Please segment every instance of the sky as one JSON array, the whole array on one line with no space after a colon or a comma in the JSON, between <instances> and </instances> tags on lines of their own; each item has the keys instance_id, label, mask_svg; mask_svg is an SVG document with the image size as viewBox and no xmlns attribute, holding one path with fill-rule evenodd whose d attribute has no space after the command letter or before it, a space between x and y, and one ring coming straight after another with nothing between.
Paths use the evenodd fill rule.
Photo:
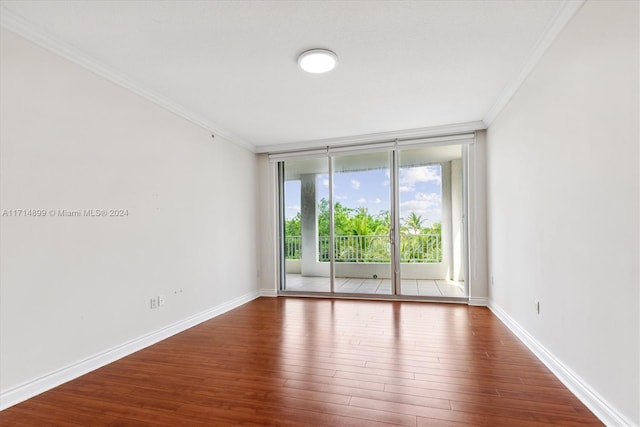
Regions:
<instances>
[{"instance_id":1,"label":"sky","mask_svg":"<svg viewBox=\"0 0 640 427\"><path fill-rule=\"evenodd\" d=\"M441 222L441 166L436 164L426 166L404 167L399 170L400 216L404 220L412 211L423 218L423 226L429 226L435 222ZM388 169L376 169L378 170L334 173L334 201L351 208L366 207L371 214L376 214L382 211L389 210L390 202L389 173ZM294 217L300 210L300 181L285 181L285 217L289 219ZM327 174L319 174L317 178L317 199L329 198L329 180Z\"/></svg>"}]
</instances>

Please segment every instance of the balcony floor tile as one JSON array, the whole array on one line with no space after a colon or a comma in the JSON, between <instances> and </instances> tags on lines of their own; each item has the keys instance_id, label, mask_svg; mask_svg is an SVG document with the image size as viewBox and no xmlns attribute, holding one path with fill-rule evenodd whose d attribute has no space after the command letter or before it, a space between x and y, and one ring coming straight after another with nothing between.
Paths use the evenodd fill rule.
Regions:
<instances>
[{"instance_id":1,"label":"balcony floor tile","mask_svg":"<svg viewBox=\"0 0 640 427\"><path fill-rule=\"evenodd\" d=\"M460 297L465 297L464 284L465 283L446 279L403 279L401 282L401 295L414 296ZM340 293L383 294L391 295L391 279L351 278L343 278L335 277L335 292ZM286 291L322 292L330 292L330 283L328 277L316 277L302 276L299 274L287 274L286 279Z\"/></svg>"}]
</instances>

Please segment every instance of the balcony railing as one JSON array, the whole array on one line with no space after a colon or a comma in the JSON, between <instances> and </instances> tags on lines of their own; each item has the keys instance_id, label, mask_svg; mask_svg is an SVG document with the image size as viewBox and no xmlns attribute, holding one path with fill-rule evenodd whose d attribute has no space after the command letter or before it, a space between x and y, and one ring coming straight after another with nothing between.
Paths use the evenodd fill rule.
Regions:
<instances>
[{"instance_id":1,"label":"balcony railing","mask_svg":"<svg viewBox=\"0 0 640 427\"><path fill-rule=\"evenodd\" d=\"M335 262L390 262L390 240L388 235L360 235L344 236L335 236L334 248ZM437 263L442 261L441 241L439 234L402 234L400 241L400 257L402 263ZM286 236L285 243L285 259L301 259L302 255L301 246L301 236ZM318 243L318 262L329 262L329 236L319 236Z\"/></svg>"},{"instance_id":2,"label":"balcony railing","mask_svg":"<svg viewBox=\"0 0 640 427\"><path fill-rule=\"evenodd\" d=\"M301 259L301 236L286 236L285 241L285 245L284 249L285 253L285 259L292 259L294 260Z\"/></svg>"}]
</instances>

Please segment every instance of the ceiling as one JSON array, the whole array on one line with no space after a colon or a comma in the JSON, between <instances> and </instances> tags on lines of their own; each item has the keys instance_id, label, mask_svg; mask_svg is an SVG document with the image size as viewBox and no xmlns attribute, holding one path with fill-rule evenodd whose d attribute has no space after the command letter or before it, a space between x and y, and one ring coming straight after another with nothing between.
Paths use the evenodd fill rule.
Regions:
<instances>
[{"instance_id":1,"label":"ceiling","mask_svg":"<svg viewBox=\"0 0 640 427\"><path fill-rule=\"evenodd\" d=\"M453 125L479 128L488 124L508 100L549 44L578 8L582 1L549 0L545 1L181 1L92 1L2 0L2 25L99 73L230 140L259 152L317 145L321 142L346 140L353 136L423 134L430 129L444 129ZM296 57L303 51L318 47L327 48L339 55L338 68L321 76L304 73L297 66Z\"/></svg>"}]
</instances>

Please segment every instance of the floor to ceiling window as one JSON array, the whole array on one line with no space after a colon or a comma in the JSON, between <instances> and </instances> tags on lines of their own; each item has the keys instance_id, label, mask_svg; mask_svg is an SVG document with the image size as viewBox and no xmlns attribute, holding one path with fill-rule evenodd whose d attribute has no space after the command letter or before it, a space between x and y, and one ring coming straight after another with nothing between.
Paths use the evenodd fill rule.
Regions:
<instances>
[{"instance_id":1,"label":"floor to ceiling window","mask_svg":"<svg viewBox=\"0 0 640 427\"><path fill-rule=\"evenodd\" d=\"M390 176L392 153L388 151L333 156L333 213L334 235L334 291L339 293L392 295L391 238L391 195Z\"/></svg>"},{"instance_id":2,"label":"floor to ceiling window","mask_svg":"<svg viewBox=\"0 0 640 427\"><path fill-rule=\"evenodd\" d=\"M445 145L443 146L414 148L399 151L399 172L398 187L400 226L400 294L405 295L451 297L465 297L466 293L464 280L463 221L463 178L462 157L463 147L459 145Z\"/></svg>"},{"instance_id":3,"label":"floor to ceiling window","mask_svg":"<svg viewBox=\"0 0 640 427\"><path fill-rule=\"evenodd\" d=\"M280 163L281 216L282 232L281 256L284 263L280 263L285 273L282 278L281 290L311 292L331 292L331 276L329 260L329 201L328 187L329 159L325 157L317 158L285 161Z\"/></svg>"},{"instance_id":4,"label":"floor to ceiling window","mask_svg":"<svg viewBox=\"0 0 640 427\"><path fill-rule=\"evenodd\" d=\"M427 144L386 144L379 147L328 150L326 154L312 158L296 153L297 157L279 161L281 282L281 293L309 293L459 300L469 295L466 282L465 169L466 143L471 139L467 138L463 143L448 140Z\"/></svg>"}]
</instances>

